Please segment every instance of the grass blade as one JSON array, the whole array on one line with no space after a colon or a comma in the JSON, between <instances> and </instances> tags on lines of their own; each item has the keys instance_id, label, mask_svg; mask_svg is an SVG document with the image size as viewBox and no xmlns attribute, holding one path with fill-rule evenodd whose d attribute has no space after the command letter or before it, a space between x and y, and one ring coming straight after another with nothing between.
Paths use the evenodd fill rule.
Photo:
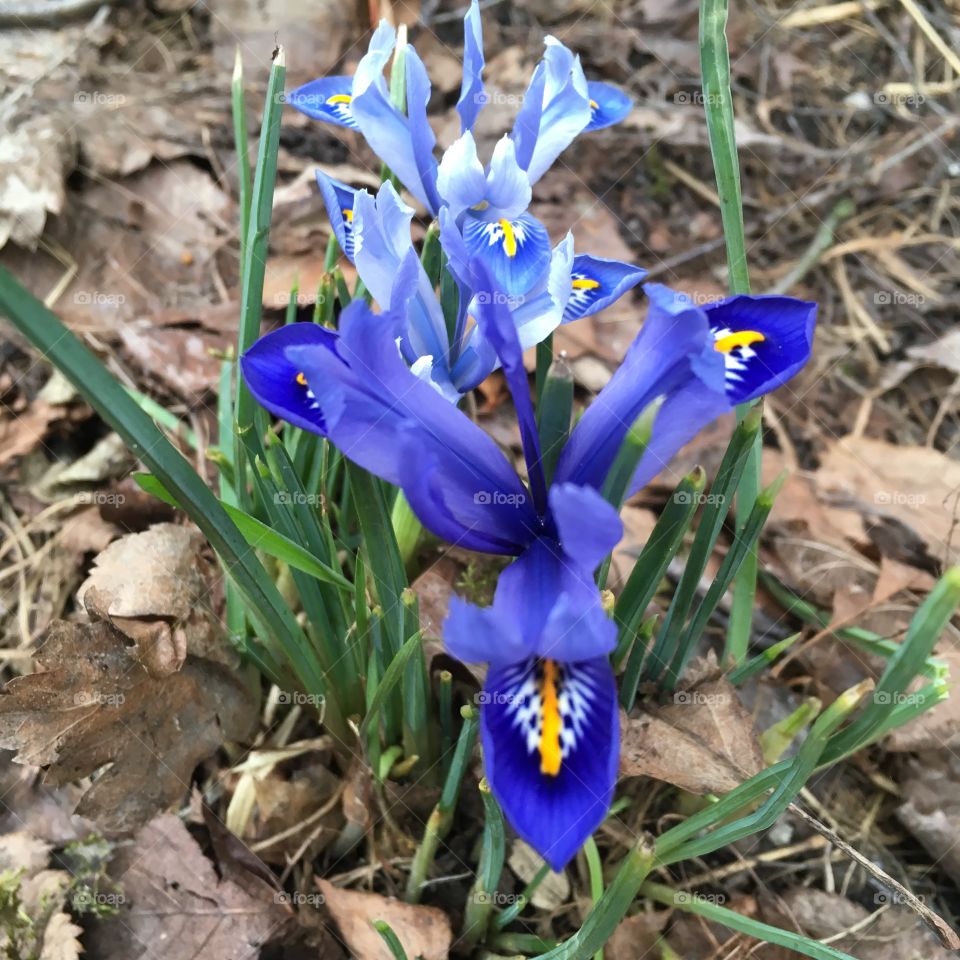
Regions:
<instances>
[{"instance_id":1,"label":"grass blade","mask_svg":"<svg viewBox=\"0 0 960 960\"><path fill-rule=\"evenodd\" d=\"M750 293L738 157L736 144L728 46L725 32L728 14L728 0L700 0L699 36L702 88L708 133L726 244L730 289L732 293ZM728 649L736 664L742 662L749 646L757 575L757 555L755 546L748 552L736 582L730 617ZM762 448L762 437L758 434L752 443L747 466L737 492L738 528L745 523L759 491ZM750 407L739 407L736 415L740 421L748 414Z\"/></svg>"},{"instance_id":2,"label":"grass blade","mask_svg":"<svg viewBox=\"0 0 960 960\"><path fill-rule=\"evenodd\" d=\"M290 683L282 658L286 658L310 693L325 693L325 681L308 656L307 639L261 564L217 499L197 473L84 344L73 335L54 314L22 288L8 272L0 266L0 310L73 384L78 391L176 499L213 546L264 635L276 643L273 651L247 649L264 672L278 683Z\"/></svg>"}]
</instances>

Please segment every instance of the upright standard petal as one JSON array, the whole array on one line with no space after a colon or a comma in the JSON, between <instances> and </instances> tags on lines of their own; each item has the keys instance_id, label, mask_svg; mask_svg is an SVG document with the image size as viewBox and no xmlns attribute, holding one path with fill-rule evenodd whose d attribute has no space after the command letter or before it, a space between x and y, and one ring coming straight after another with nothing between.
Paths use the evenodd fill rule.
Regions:
<instances>
[{"instance_id":1,"label":"upright standard petal","mask_svg":"<svg viewBox=\"0 0 960 960\"><path fill-rule=\"evenodd\" d=\"M619 723L614 675L606 657L566 663L548 658L533 658L489 671L482 696L481 729L486 777L509 822L521 837L537 850L557 872L563 869L606 816L612 802L618 765Z\"/></svg>"},{"instance_id":2,"label":"upright standard petal","mask_svg":"<svg viewBox=\"0 0 960 960\"><path fill-rule=\"evenodd\" d=\"M523 352L506 295L496 284L487 265L481 259L471 262L471 279L476 292L477 325L496 352L512 395L519 425L523 450L535 506L542 513L546 507L546 489L536 420L527 377L523 362Z\"/></svg>"},{"instance_id":3,"label":"upright standard petal","mask_svg":"<svg viewBox=\"0 0 960 960\"><path fill-rule=\"evenodd\" d=\"M408 49L408 81L413 78L415 88L408 99L412 114L408 117L392 104L383 72L395 46L396 36L392 27L383 20L373 35L367 53L359 63L353 80L351 109L354 120L369 145L414 196L435 215L439 206L436 190L436 161L432 154L433 134L426 122L424 94L429 95L429 85L425 86L422 67L415 54L411 57Z\"/></svg>"},{"instance_id":4,"label":"upright standard petal","mask_svg":"<svg viewBox=\"0 0 960 960\"><path fill-rule=\"evenodd\" d=\"M436 367L446 368L449 347L442 309L431 283L422 265L415 255L410 230L413 210L400 199L390 181L382 185L375 199L365 191L357 192L354 208L355 263L360 277L374 298L384 310L397 309L399 305L394 299L396 280L405 261L409 260L413 288L402 291L408 295L407 322L401 334L401 346L408 363L412 364L424 356L431 356Z\"/></svg>"},{"instance_id":5,"label":"upright standard petal","mask_svg":"<svg viewBox=\"0 0 960 960\"><path fill-rule=\"evenodd\" d=\"M486 175L482 164L479 159L474 138L470 131L465 131L443 154L438 169L437 187L444 206L441 212L456 221L465 210L483 202L486 192Z\"/></svg>"},{"instance_id":6,"label":"upright standard petal","mask_svg":"<svg viewBox=\"0 0 960 960\"><path fill-rule=\"evenodd\" d=\"M530 183L535 183L553 163L559 155L590 122L591 110L587 83L578 58L554 37L547 37L542 69L538 65L511 133L517 144L517 160L527 172Z\"/></svg>"},{"instance_id":7,"label":"upright standard petal","mask_svg":"<svg viewBox=\"0 0 960 960\"><path fill-rule=\"evenodd\" d=\"M597 81L590 81L587 85L589 94L590 120L586 130L591 131L609 127L623 120L629 113L633 105L631 98L622 90L610 84Z\"/></svg>"},{"instance_id":8,"label":"upright standard petal","mask_svg":"<svg viewBox=\"0 0 960 960\"><path fill-rule=\"evenodd\" d=\"M358 130L358 125L352 114L352 94L353 78L348 76L331 76L308 82L287 94L286 101L293 107L311 118Z\"/></svg>"},{"instance_id":9,"label":"upright standard petal","mask_svg":"<svg viewBox=\"0 0 960 960\"><path fill-rule=\"evenodd\" d=\"M713 350L713 339L704 313L685 297L661 285L649 284L644 287L650 301L647 319L620 366L577 423L559 460L555 477L556 483L571 482L601 490L627 432L643 410L658 397L667 396L696 379L700 381L703 389L712 393L720 407L724 407L722 358Z\"/></svg>"},{"instance_id":10,"label":"upright standard petal","mask_svg":"<svg viewBox=\"0 0 960 960\"><path fill-rule=\"evenodd\" d=\"M461 90L456 107L461 119L461 132L472 130L477 116L487 101L482 80L482 73L485 63L483 47L482 26L478 0L472 0L464 20L464 51Z\"/></svg>"},{"instance_id":11,"label":"upright standard petal","mask_svg":"<svg viewBox=\"0 0 960 960\"><path fill-rule=\"evenodd\" d=\"M579 255L574 258L571 274L570 295L562 318L565 323L594 314L604 309L642 281L648 272L637 266L616 260L588 255Z\"/></svg>"},{"instance_id":12,"label":"upright standard petal","mask_svg":"<svg viewBox=\"0 0 960 960\"><path fill-rule=\"evenodd\" d=\"M329 219L340 247L349 261L354 263L354 204L357 191L317 169L316 180L325 204Z\"/></svg>"},{"instance_id":13,"label":"upright standard petal","mask_svg":"<svg viewBox=\"0 0 960 960\"><path fill-rule=\"evenodd\" d=\"M573 558L561 544L554 533L545 532L531 541L520 557L500 575L492 607L503 623L514 623L524 639L530 654L562 660L579 660L604 655L613 650L616 642L616 626L603 609L599 590L593 578L593 564L588 566L582 558Z\"/></svg>"},{"instance_id":14,"label":"upright standard petal","mask_svg":"<svg viewBox=\"0 0 960 960\"><path fill-rule=\"evenodd\" d=\"M703 307L714 338L714 347L724 357L726 392L731 404L744 403L771 391L795 375L810 358L817 304L783 296L756 296L738 295Z\"/></svg>"},{"instance_id":15,"label":"upright standard petal","mask_svg":"<svg viewBox=\"0 0 960 960\"><path fill-rule=\"evenodd\" d=\"M241 371L248 388L255 399L273 415L311 432L325 435L326 429L320 406L303 373L290 358L287 352L289 348L297 348L309 353L336 354L337 333L313 323L293 323L267 334L256 341L241 359Z\"/></svg>"},{"instance_id":16,"label":"upright standard petal","mask_svg":"<svg viewBox=\"0 0 960 960\"><path fill-rule=\"evenodd\" d=\"M563 550L571 560L590 573L611 552L623 535L623 526L617 510L594 489L567 483L552 485L549 494L550 510Z\"/></svg>"},{"instance_id":17,"label":"upright standard petal","mask_svg":"<svg viewBox=\"0 0 960 960\"><path fill-rule=\"evenodd\" d=\"M502 289L510 296L524 296L533 286L550 263L550 243L546 228L530 214L526 213L513 220L501 219L490 222L468 215L463 223L463 239L470 259L481 258L488 264Z\"/></svg>"}]
</instances>

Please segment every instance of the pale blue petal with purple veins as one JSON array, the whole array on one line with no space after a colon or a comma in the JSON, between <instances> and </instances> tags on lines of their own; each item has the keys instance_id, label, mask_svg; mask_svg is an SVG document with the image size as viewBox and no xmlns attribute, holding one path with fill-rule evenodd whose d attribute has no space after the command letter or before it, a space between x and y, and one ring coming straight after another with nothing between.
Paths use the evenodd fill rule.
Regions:
<instances>
[{"instance_id":1,"label":"pale blue petal with purple veins","mask_svg":"<svg viewBox=\"0 0 960 960\"><path fill-rule=\"evenodd\" d=\"M530 214L525 213L515 219L488 221L469 215L465 218L462 231L464 244L471 260L481 258L488 264L502 289L511 296L526 295L540 278L550 261L550 241L545 227Z\"/></svg>"},{"instance_id":2,"label":"pale blue petal with purple veins","mask_svg":"<svg viewBox=\"0 0 960 960\"><path fill-rule=\"evenodd\" d=\"M367 53L360 61L353 81L351 107L353 116L366 141L377 155L383 159L404 186L434 214L437 209L435 189L437 166L432 154L427 156L424 146L433 136L425 119L423 97L430 94L420 77L421 65L415 57L407 72L415 81L411 102L415 108L414 116L408 117L392 105L383 71L393 52L396 40L395 30L382 20L371 40Z\"/></svg>"},{"instance_id":3,"label":"pale blue petal with purple veins","mask_svg":"<svg viewBox=\"0 0 960 960\"><path fill-rule=\"evenodd\" d=\"M531 184L540 178L575 137L588 126L591 116L590 100L587 83L578 58L554 37L547 37L544 58L535 72L511 134L517 145L517 161L526 170Z\"/></svg>"}]
</instances>

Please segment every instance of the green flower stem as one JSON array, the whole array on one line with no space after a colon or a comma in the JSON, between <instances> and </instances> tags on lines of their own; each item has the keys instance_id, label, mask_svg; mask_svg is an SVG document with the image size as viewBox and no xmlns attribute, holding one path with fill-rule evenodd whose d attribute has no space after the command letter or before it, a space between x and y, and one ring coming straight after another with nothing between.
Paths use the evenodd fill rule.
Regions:
<instances>
[{"instance_id":1,"label":"green flower stem","mask_svg":"<svg viewBox=\"0 0 960 960\"><path fill-rule=\"evenodd\" d=\"M419 902L425 882L439 846L451 828L462 785L477 736L479 721L478 711L466 705L462 710L463 722L452 761L444 785L440 799L428 819L423 838L414 856L406 890L406 901L412 903Z\"/></svg>"}]
</instances>

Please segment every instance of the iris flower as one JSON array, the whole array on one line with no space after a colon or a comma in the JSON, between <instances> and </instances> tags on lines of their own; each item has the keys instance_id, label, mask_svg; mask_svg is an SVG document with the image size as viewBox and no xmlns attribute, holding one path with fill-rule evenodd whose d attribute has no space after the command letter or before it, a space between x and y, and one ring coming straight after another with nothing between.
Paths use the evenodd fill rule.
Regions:
<instances>
[{"instance_id":1,"label":"iris flower","mask_svg":"<svg viewBox=\"0 0 960 960\"><path fill-rule=\"evenodd\" d=\"M498 359L478 326L469 322L477 307L467 267L472 254L460 232L442 212L441 243L460 292L457 313L451 331L430 279L422 266L415 267L417 293L407 300L407 320L399 342L407 364L452 402L484 380L496 367ZM552 250L547 250L538 280L523 294L500 293L513 305L512 315L524 349L536 345L560 325L602 310L640 282L647 273L642 268L616 260L574 253L570 234ZM368 290L383 309L391 309L391 292L398 269L414 248L410 228L414 210L403 202L388 180L373 197L367 190L355 190L318 172L317 179L336 237Z\"/></svg>"},{"instance_id":2,"label":"iris flower","mask_svg":"<svg viewBox=\"0 0 960 960\"><path fill-rule=\"evenodd\" d=\"M358 129L401 182L440 222L445 237L455 236L467 259L484 258L506 295L525 304L516 314L524 346L533 346L560 324L598 311L641 281L646 272L629 264L587 256L574 258L567 244L552 250L545 226L528 212L533 185L580 132L608 127L624 118L632 107L629 96L609 84L586 81L578 58L554 37L547 37L544 57L536 67L511 132L499 141L487 166L479 160L472 130L488 97L483 86L484 55L479 6L474 0L464 20L464 64L460 100L461 136L436 160L436 141L425 114L431 87L424 67L412 46L405 47L406 113L392 104L383 72L396 47L396 35L389 23L380 23L353 77L323 77L293 91L288 99L293 106L315 119ZM475 293L459 275L460 304L452 342L443 342L439 309L420 296L414 301L410 335L404 341L404 356L451 398L473 387L491 371L490 354L466 327ZM358 192L319 172L317 178L337 239L370 291L382 275L367 280L371 264L361 233L376 231L375 218L359 215L356 206L365 191ZM409 238L388 230L386 238L370 238L382 253L388 247L395 266L409 248ZM394 194L385 199L394 209L386 212L378 196L381 227L394 226L413 215Z\"/></svg>"},{"instance_id":3,"label":"iris flower","mask_svg":"<svg viewBox=\"0 0 960 960\"><path fill-rule=\"evenodd\" d=\"M439 536L466 549L516 557L500 577L492 605L483 609L454 598L443 635L449 651L464 661L490 664L481 700L481 728L487 778L511 825L559 871L607 814L615 786L619 741L615 681L608 657L616 642L616 627L604 612L593 571L622 535L617 511L600 493L629 427L654 400L661 399L649 444L633 479L633 489L652 477L685 441L712 419L784 382L806 362L811 348L815 305L785 297L734 297L703 308L660 284L645 287L651 304L646 321L619 369L574 426L549 486L545 483L535 419L510 301L482 259L466 265L477 294L477 325L501 364L516 406L526 468L524 481L487 433L411 371L396 343L403 335L406 306L416 295L416 259L409 253L399 268L387 311L374 315L364 303L354 302L341 313L339 335L312 324L291 324L259 340L242 359L243 376L257 400L272 413L306 429L325 434L351 460L402 489L421 522Z\"/></svg>"}]
</instances>

